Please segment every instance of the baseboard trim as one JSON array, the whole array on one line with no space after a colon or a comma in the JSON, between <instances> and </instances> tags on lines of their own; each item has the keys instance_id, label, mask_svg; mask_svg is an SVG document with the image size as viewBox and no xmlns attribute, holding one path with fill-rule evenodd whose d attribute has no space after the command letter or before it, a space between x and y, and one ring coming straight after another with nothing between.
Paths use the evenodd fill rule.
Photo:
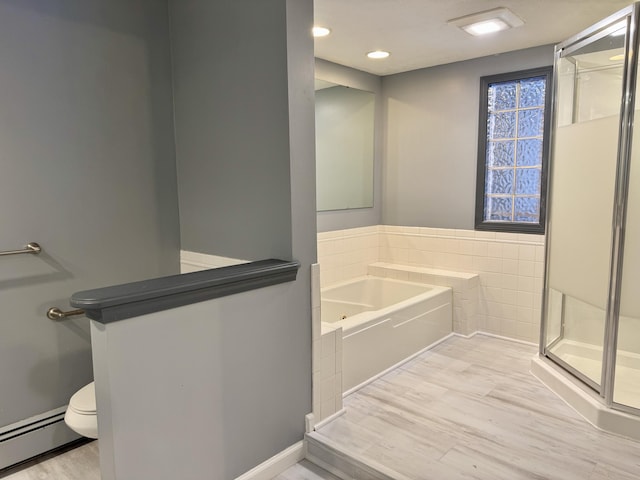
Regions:
<instances>
[{"instance_id":1,"label":"baseboard trim","mask_svg":"<svg viewBox=\"0 0 640 480\"><path fill-rule=\"evenodd\" d=\"M459 333L454 333L454 335L466 339L470 339L478 335L499 339L509 341L526 345L538 347L537 343L527 341L513 338L492 333L478 330L470 334L466 335Z\"/></svg>"},{"instance_id":2,"label":"baseboard trim","mask_svg":"<svg viewBox=\"0 0 640 480\"><path fill-rule=\"evenodd\" d=\"M306 445L304 440L291 446L238 477L234 480L271 480L278 475L305 458L306 454Z\"/></svg>"},{"instance_id":3,"label":"baseboard trim","mask_svg":"<svg viewBox=\"0 0 640 480\"><path fill-rule=\"evenodd\" d=\"M342 407L342 409L335 413L322 420L316 424L314 426L313 430L316 430L321 428L332 421L346 413L346 409Z\"/></svg>"}]
</instances>

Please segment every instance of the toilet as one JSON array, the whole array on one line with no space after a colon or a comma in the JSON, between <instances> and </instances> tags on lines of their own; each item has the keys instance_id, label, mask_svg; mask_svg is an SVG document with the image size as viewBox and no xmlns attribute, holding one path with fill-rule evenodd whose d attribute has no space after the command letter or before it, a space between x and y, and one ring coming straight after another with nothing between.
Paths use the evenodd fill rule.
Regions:
<instances>
[{"instance_id":1,"label":"toilet","mask_svg":"<svg viewBox=\"0 0 640 480\"><path fill-rule=\"evenodd\" d=\"M94 382L83 387L72 396L65 414L64 420L68 427L77 433L83 436L94 439L98 438L95 386Z\"/></svg>"}]
</instances>

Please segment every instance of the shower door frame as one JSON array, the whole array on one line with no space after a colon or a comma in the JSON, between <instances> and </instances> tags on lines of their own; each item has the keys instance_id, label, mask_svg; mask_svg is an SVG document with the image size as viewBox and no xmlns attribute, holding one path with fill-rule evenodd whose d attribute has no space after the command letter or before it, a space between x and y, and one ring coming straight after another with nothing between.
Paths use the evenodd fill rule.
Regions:
<instances>
[{"instance_id":1,"label":"shower door frame","mask_svg":"<svg viewBox=\"0 0 640 480\"><path fill-rule=\"evenodd\" d=\"M604 332L601 379L599 384L548 350L564 335L564 295L562 302L562 322L560 326L560 336L547 344L548 301L550 238L552 229L551 214L546 215L546 228L544 286L542 301L542 317L539 350L540 355L548 358L598 392L608 407L634 414L640 416L640 409L619 403L613 402L618 332L627 204L633 133L633 125L637 80L640 33L637 29L640 25L640 1L600 21L589 28L559 44L555 47L552 99L552 124L550 142L551 150L547 192L549 209L553 209L552 172L551 165L555 158L555 148L554 135L558 119L558 67L559 59L612 33L622 21L626 22L627 29L624 42L624 50L625 54L617 154L613 212L609 283Z\"/></svg>"}]
</instances>

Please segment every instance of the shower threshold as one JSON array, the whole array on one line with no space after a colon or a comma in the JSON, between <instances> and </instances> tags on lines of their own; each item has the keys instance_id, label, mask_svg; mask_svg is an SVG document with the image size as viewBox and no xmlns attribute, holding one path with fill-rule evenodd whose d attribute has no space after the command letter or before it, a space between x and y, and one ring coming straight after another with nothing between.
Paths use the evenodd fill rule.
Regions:
<instances>
[{"instance_id":1,"label":"shower threshold","mask_svg":"<svg viewBox=\"0 0 640 480\"><path fill-rule=\"evenodd\" d=\"M530 371L536 377L548 388L561 398L578 413L597 428L612 433L636 440L640 440L640 417L606 406L601 396L575 377L547 358L537 354L531 361ZM572 353L572 362L576 359L585 363L588 367L592 368L593 349L572 342L578 345L568 345L565 350ZM633 379L637 377L639 369L632 368L625 366L630 372L619 372L621 375L625 373L633 373L628 379L631 385ZM638 386L632 386L627 393L631 395L638 391ZM635 393L635 405L637 405L640 394ZM637 356L631 356L630 360L635 361ZM615 400L622 400L619 393ZM581 351L580 347L585 347Z\"/></svg>"}]
</instances>

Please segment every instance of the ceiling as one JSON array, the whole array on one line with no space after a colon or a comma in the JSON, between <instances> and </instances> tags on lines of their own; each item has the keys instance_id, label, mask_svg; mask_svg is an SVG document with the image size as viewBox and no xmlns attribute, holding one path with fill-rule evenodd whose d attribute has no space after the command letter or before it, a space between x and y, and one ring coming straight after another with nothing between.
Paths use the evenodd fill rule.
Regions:
<instances>
[{"instance_id":1,"label":"ceiling","mask_svg":"<svg viewBox=\"0 0 640 480\"><path fill-rule=\"evenodd\" d=\"M332 29L330 36L315 39L315 51L316 57L378 75L386 75L542 45L557 43L564 40L630 4L631 0L315 0L315 23ZM447 24L447 20L500 7L508 8L525 22L523 26L482 37L474 37L455 27ZM379 60L367 59L366 53L378 49L391 52L390 58Z\"/></svg>"}]
</instances>

